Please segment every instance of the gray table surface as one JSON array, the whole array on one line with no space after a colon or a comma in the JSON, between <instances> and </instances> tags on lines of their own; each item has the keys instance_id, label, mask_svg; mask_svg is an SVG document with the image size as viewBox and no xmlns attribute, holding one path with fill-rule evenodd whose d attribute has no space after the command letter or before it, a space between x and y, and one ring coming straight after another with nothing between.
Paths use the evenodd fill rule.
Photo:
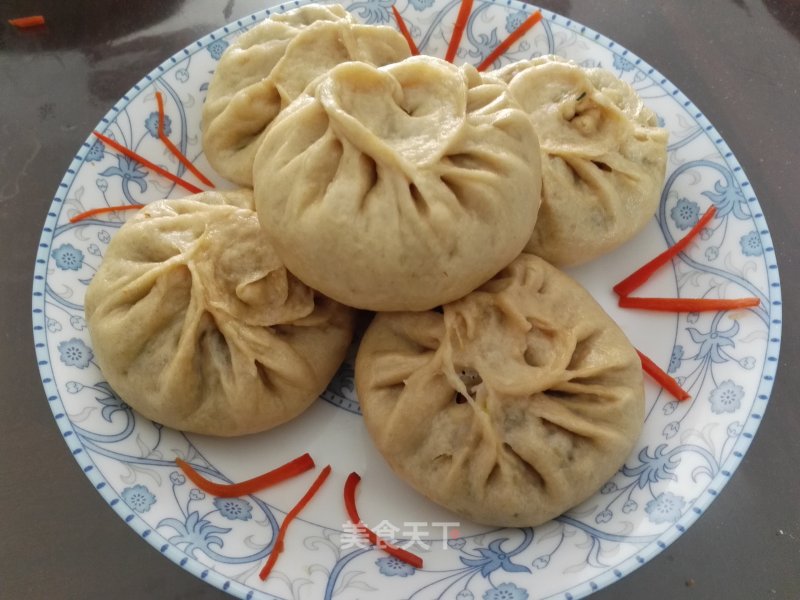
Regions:
<instances>
[{"instance_id":1,"label":"gray table surface","mask_svg":"<svg viewBox=\"0 0 800 600\"><path fill-rule=\"evenodd\" d=\"M222 598L228 596L180 569L140 539L102 500L72 458L54 422L39 379L31 335L31 297L32 271L41 227L56 188L77 148L110 106L142 76L168 56L209 31L261 8L254 0L151 1L5 0L0 7L0 259L3 278L0 287L0 474L0 598ZM703 2L551 0L540 5L570 17L614 39L655 66L701 108L733 149L758 195L774 239L782 281L785 322L778 377L765 418L746 457L726 488L699 521L658 557L592 598L703 599L800 599L800 397L800 345L796 344L800 248L796 240L800 229L800 93L800 2L796 0L711 0ZM32 13L46 14L49 26L40 31L18 32L5 25L5 19Z\"/></svg>"}]
</instances>

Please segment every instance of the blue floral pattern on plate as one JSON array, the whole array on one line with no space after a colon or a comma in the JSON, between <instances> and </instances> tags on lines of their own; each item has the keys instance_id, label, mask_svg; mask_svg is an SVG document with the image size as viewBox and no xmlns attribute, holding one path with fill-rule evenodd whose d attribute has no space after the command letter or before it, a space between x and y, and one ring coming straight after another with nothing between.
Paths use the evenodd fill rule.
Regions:
<instances>
[{"instance_id":1,"label":"blue floral pattern on plate","mask_svg":"<svg viewBox=\"0 0 800 600\"><path fill-rule=\"evenodd\" d=\"M637 346L667 368L693 397L680 404L648 382L646 424L639 443L618 473L591 498L560 517L534 529L494 529L463 522L444 539L426 538L425 569L416 569L367 546L345 549L340 493L345 473L355 469L364 475L359 504L368 524L418 519L453 521L454 517L415 495L390 473L363 433L350 356L319 401L301 418L269 433L240 440L210 440L173 431L138 415L106 384L95 362L83 312L83 297L112 237L129 213L114 213L72 224L68 219L81 211L120 202L139 203L184 195L179 189L90 136L77 154L56 193L43 230L34 275L33 332L42 381L57 424L71 452L100 494L136 533L177 564L219 588L241 598L295 598L382 599L390 588L394 595L424 600L523 600L537 598L579 598L613 582L657 555L703 513L742 460L766 408L777 363L782 316L778 271L767 225L750 185L728 146L693 103L648 64L597 32L545 10L544 19L495 64L556 52L588 67L606 67L633 85L670 131L668 174L658 212L649 230L616 253L574 273L596 295ZM199 130L201 108L211 71L233 38L282 6L241 19L207 36L157 67L112 108L97 129L182 177L186 169L157 140L155 90L162 91L166 102L165 133L204 172L213 174L202 153ZM663 279L648 283L647 294L692 297L757 296L762 304L755 310L653 317L636 311L622 311L607 300L607 282L617 280L684 234L712 204L718 213ZM217 499L194 487L173 463L177 456L191 462L205 476L221 483L245 479L307 451L335 466L330 481L289 530L284 553L273 576L264 584L256 577L286 513L309 484L309 474L262 493L239 498ZM478 63L535 8L513 1L476 3L458 53L458 62ZM396 5L423 53L444 55L460 1L456 0L401 0ZM358 19L370 23L393 24L390 0L357 0L345 5ZM603 273L601 286L590 273Z\"/></svg>"}]
</instances>

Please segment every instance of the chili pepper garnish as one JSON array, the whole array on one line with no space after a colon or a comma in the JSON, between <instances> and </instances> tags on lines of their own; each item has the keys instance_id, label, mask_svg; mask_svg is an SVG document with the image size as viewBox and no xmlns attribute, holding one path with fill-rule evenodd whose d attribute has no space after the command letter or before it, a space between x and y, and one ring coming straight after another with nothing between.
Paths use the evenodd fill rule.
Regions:
<instances>
[{"instance_id":1,"label":"chili pepper garnish","mask_svg":"<svg viewBox=\"0 0 800 600\"><path fill-rule=\"evenodd\" d=\"M125 205L111 206L92 209L78 214L69 219L69 223L75 223L87 219L96 215L114 212L132 210L140 210L144 205L140 204L132 204L130 205Z\"/></svg>"},{"instance_id":2,"label":"chili pepper garnish","mask_svg":"<svg viewBox=\"0 0 800 600\"><path fill-rule=\"evenodd\" d=\"M716 208L712 205L703 216L684 237L613 287L614 292L621 296L627 296L646 282L660 268L685 249L711 220L716 212Z\"/></svg>"},{"instance_id":3,"label":"chili pepper garnish","mask_svg":"<svg viewBox=\"0 0 800 600\"><path fill-rule=\"evenodd\" d=\"M355 500L355 496L356 490L361 478L357 473L352 472L348 477L345 483L344 490L344 501L347 513L352 523L356 526L360 533L364 534L371 544L375 545L395 558L416 568L423 568L423 562L422 558L406 550L392 545L379 537L362 522L357 511Z\"/></svg>"},{"instance_id":4,"label":"chili pepper garnish","mask_svg":"<svg viewBox=\"0 0 800 600\"><path fill-rule=\"evenodd\" d=\"M683 401L691 398L690 394L681 388L677 381L659 367L648 357L638 350L636 350L642 364L643 370L650 376L664 389L678 400Z\"/></svg>"},{"instance_id":5,"label":"chili pepper garnish","mask_svg":"<svg viewBox=\"0 0 800 600\"><path fill-rule=\"evenodd\" d=\"M415 43L411 34L407 27L403 18L394 5L392 5L392 9L394 17L400 32L406 40L410 50L411 54L415 56L420 54L419 50Z\"/></svg>"},{"instance_id":6,"label":"chili pepper garnish","mask_svg":"<svg viewBox=\"0 0 800 600\"><path fill-rule=\"evenodd\" d=\"M618 300L618 305L622 308L628 308L667 312L703 312L729 310L756 307L761 303L757 297L749 297L733 299L722 299L658 298L621 296Z\"/></svg>"},{"instance_id":7,"label":"chili pepper garnish","mask_svg":"<svg viewBox=\"0 0 800 600\"><path fill-rule=\"evenodd\" d=\"M33 15L29 16L10 19L9 18L8 23L13 26L20 29L30 28L45 25L45 18L41 15Z\"/></svg>"},{"instance_id":8,"label":"chili pepper garnish","mask_svg":"<svg viewBox=\"0 0 800 600\"><path fill-rule=\"evenodd\" d=\"M215 188L214 184L197 169L194 165L167 136L164 130L164 105L162 95L160 91L156 91L156 98L158 110L158 137L178 160L193 174L203 183L211 188Z\"/></svg>"},{"instance_id":9,"label":"chili pepper garnish","mask_svg":"<svg viewBox=\"0 0 800 600\"><path fill-rule=\"evenodd\" d=\"M174 461L184 473L199 489L219 497L235 497L252 494L271 486L301 474L313 468L315 464L310 455L307 453L277 468L258 476L239 483L229 484L220 484L208 480L199 473L187 462L179 458Z\"/></svg>"},{"instance_id":10,"label":"chili pepper garnish","mask_svg":"<svg viewBox=\"0 0 800 600\"><path fill-rule=\"evenodd\" d=\"M115 140L96 131L92 132L98 139L127 157L151 169L174 183L195 194L203 192L203 190L187 182L122 145Z\"/></svg>"},{"instance_id":11,"label":"chili pepper garnish","mask_svg":"<svg viewBox=\"0 0 800 600\"><path fill-rule=\"evenodd\" d=\"M284 519L275 540L272 551L269 556L265 565L259 574L259 576L262 581L266 579L277 561L278 557L284 548L284 538L289 525L310 501L331 473L331 468L329 464L322 470L317 478L311 485L306 493L289 512Z\"/></svg>"},{"instance_id":12,"label":"chili pepper garnish","mask_svg":"<svg viewBox=\"0 0 800 600\"><path fill-rule=\"evenodd\" d=\"M462 0L448 47L445 58L448 62L452 63L456 55L458 49L472 9L473 0Z\"/></svg>"},{"instance_id":13,"label":"chili pepper garnish","mask_svg":"<svg viewBox=\"0 0 800 600\"><path fill-rule=\"evenodd\" d=\"M477 68L478 71L483 71L491 67L494 62L501 56L517 41L521 38L542 19L542 15L541 11L537 11L531 15L518 27L501 43L491 52Z\"/></svg>"}]
</instances>

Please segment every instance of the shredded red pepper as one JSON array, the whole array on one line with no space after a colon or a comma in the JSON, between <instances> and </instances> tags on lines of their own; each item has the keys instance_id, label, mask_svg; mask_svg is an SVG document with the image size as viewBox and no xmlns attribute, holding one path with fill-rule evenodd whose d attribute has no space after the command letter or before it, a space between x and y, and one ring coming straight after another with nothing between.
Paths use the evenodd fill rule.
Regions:
<instances>
[{"instance_id":1,"label":"shredded red pepper","mask_svg":"<svg viewBox=\"0 0 800 600\"><path fill-rule=\"evenodd\" d=\"M86 219L96 215L114 212L132 210L140 210L144 205L140 204L133 204L131 205L126 205L112 206L92 209L78 214L69 219L69 223L75 223Z\"/></svg>"},{"instance_id":2,"label":"shredded red pepper","mask_svg":"<svg viewBox=\"0 0 800 600\"><path fill-rule=\"evenodd\" d=\"M460 44L463 33L466 27L473 3L473 0L461 0L460 7L446 54L445 59L451 63L453 62Z\"/></svg>"},{"instance_id":3,"label":"shredded red pepper","mask_svg":"<svg viewBox=\"0 0 800 600\"><path fill-rule=\"evenodd\" d=\"M112 139L94 130L94 135L103 142L129 158L134 160L149 168L176 184L193 193L201 193L203 190L189 183L158 166Z\"/></svg>"},{"instance_id":4,"label":"shredded red pepper","mask_svg":"<svg viewBox=\"0 0 800 600\"><path fill-rule=\"evenodd\" d=\"M399 560L419 569L423 568L423 560L418 556L401 548L392 545L379 537L362 522L357 511L355 500L356 489L361 479L357 473L352 472L348 477L345 483L344 490L344 502L349 517L352 523L356 526L358 530L366 536L370 543L385 551L390 555Z\"/></svg>"},{"instance_id":5,"label":"shredded red pepper","mask_svg":"<svg viewBox=\"0 0 800 600\"><path fill-rule=\"evenodd\" d=\"M677 381L655 364L652 360L637 349L636 351L641 361L643 370L659 384L664 389L679 401L684 401L691 398L690 394L681 388Z\"/></svg>"},{"instance_id":6,"label":"shredded red pepper","mask_svg":"<svg viewBox=\"0 0 800 600\"><path fill-rule=\"evenodd\" d=\"M716 212L716 208L712 205L704 215L686 235L672 246L638 269L633 273L613 287L614 292L621 296L627 296L642 285L660 268L676 256L681 253L712 219Z\"/></svg>"},{"instance_id":7,"label":"shredded red pepper","mask_svg":"<svg viewBox=\"0 0 800 600\"><path fill-rule=\"evenodd\" d=\"M760 303L759 298L749 297L733 299L702 299L632 297L628 296L642 285L660 268L684 250L711 220L716 212L716 208L712 205L703 216L686 235L672 246L635 271L635 272L613 287L614 291L619 295L618 304L621 308L628 308L670 312L694 312L715 311L757 307Z\"/></svg>"},{"instance_id":8,"label":"shredded red pepper","mask_svg":"<svg viewBox=\"0 0 800 600\"><path fill-rule=\"evenodd\" d=\"M283 541L289 525L309 502L314 496L331 473L331 467L329 465L324 468L305 494L286 516L280 528L275 540L272 551L269 556L265 565L259 574L259 576L262 581L267 578L277 561L279 554L283 552L284 546Z\"/></svg>"},{"instance_id":9,"label":"shredded red pepper","mask_svg":"<svg viewBox=\"0 0 800 600\"><path fill-rule=\"evenodd\" d=\"M399 12L393 4L392 6L392 11L400 32L406 40L412 55L416 56L420 54L419 50L416 45L411 34L406 25L404 20Z\"/></svg>"},{"instance_id":10,"label":"shredded red pepper","mask_svg":"<svg viewBox=\"0 0 800 600\"><path fill-rule=\"evenodd\" d=\"M207 480L188 463L178 457L175 461L177 465L194 484L204 491L219 497L236 497L255 493L262 489L266 488L301 474L313 468L315 464L310 455L307 453L273 470L242 482L231 484L220 484Z\"/></svg>"},{"instance_id":11,"label":"shredded red pepper","mask_svg":"<svg viewBox=\"0 0 800 600\"><path fill-rule=\"evenodd\" d=\"M45 18L41 15L33 15L31 16L9 19L8 23L13 26L20 29L30 28L45 25Z\"/></svg>"},{"instance_id":12,"label":"shredded red pepper","mask_svg":"<svg viewBox=\"0 0 800 600\"><path fill-rule=\"evenodd\" d=\"M622 296L618 300L618 305L622 308L629 308L668 312L702 312L728 310L757 307L761 302L757 297L749 297L733 299L686 299L635 297Z\"/></svg>"},{"instance_id":13,"label":"shredded red pepper","mask_svg":"<svg viewBox=\"0 0 800 600\"><path fill-rule=\"evenodd\" d=\"M198 170L190 160L173 144L164 131L164 105L162 95L160 91L156 91L156 98L158 109L158 134L159 138L171 152L181 163L203 183L211 188L215 188L214 184Z\"/></svg>"},{"instance_id":14,"label":"shredded red pepper","mask_svg":"<svg viewBox=\"0 0 800 600\"><path fill-rule=\"evenodd\" d=\"M478 71L483 71L492 66L493 63L501 56L517 41L521 38L542 19L542 15L541 11L537 11L529 17L506 38L502 43L497 46L477 68Z\"/></svg>"}]
</instances>

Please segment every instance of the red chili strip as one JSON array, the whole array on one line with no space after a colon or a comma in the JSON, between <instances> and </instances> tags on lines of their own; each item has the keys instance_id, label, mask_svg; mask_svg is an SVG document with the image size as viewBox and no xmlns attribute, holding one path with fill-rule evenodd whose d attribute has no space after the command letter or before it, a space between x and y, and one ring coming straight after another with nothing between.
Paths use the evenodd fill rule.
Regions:
<instances>
[{"instance_id":1,"label":"red chili strip","mask_svg":"<svg viewBox=\"0 0 800 600\"><path fill-rule=\"evenodd\" d=\"M8 23L13 26L20 29L30 28L45 25L45 18L41 15L34 15L31 16L9 19Z\"/></svg>"},{"instance_id":2,"label":"red chili strip","mask_svg":"<svg viewBox=\"0 0 800 600\"><path fill-rule=\"evenodd\" d=\"M159 138L165 145L173 155L177 157L180 162L203 183L211 188L215 188L214 184L196 168L192 162L173 144L164 131L164 105L162 95L160 91L156 91L156 98L158 109L158 134Z\"/></svg>"},{"instance_id":3,"label":"red chili strip","mask_svg":"<svg viewBox=\"0 0 800 600\"><path fill-rule=\"evenodd\" d=\"M621 296L627 296L646 282L657 270L683 251L711 220L716 212L716 208L712 205L705 214L686 235L672 246L660 254L613 287L614 292Z\"/></svg>"},{"instance_id":4,"label":"red chili strip","mask_svg":"<svg viewBox=\"0 0 800 600\"><path fill-rule=\"evenodd\" d=\"M284 548L284 539L289 525L309 502L314 496L331 473L331 468L329 464L322 470L317 478L305 494L286 516L280 528L274 543L272 551L269 556L265 565L259 574L259 576L262 581L267 578L277 561L278 557Z\"/></svg>"},{"instance_id":5,"label":"red chili strip","mask_svg":"<svg viewBox=\"0 0 800 600\"><path fill-rule=\"evenodd\" d=\"M120 211L135 210L141 209L144 205L138 204L134 204L132 205L126 205L112 206L92 209L78 214L69 219L69 223L75 223L86 219L96 215Z\"/></svg>"},{"instance_id":6,"label":"red chili strip","mask_svg":"<svg viewBox=\"0 0 800 600\"><path fill-rule=\"evenodd\" d=\"M348 477L345 483L344 490L344 502L349 517L352 523L358 528L359 532L364 534L371 543L399 560L419 569L423 568L423 562L422 558L401 548L392 545L380 538L362 522L357 511L355 500L355 496L356 490L361 478L357 473L352 472Z\"/></svg>"},{"instance_id":7,"label":"red chili strip","mask_svg":"<svg viewBox=\"0 0 800 600\"><path fill-rule=\"evenodd\" d=\"M406 25L404 20L399 12L393 4L392 6L392 11L400 32L406 40L412 55L416 56L420 54L419 50L416 45L411 34Z\"/></svg>"},{"instance_id":8,"label":"red chili strip","mask_svg":"<svg viewBox=\"0 0 800 600\"><path fill-rule=\"evenodd\" d=\"M529 17L506 38L502 43L497 46L477 68L478 71L483 71L492 66L493 63L501 56L516 42L521 38L542 19L542 15L541 11L537 11Z\"/></svg>"},{"instance_id":9,"label":"red chili strip","mask_svg":"<svg viewBox=\"0 0 800 600\"><path fill-rule=\"evenodd\" d=\"M648 357L638 350L636 350L642 364L643 370L659 384L664 389L679 401L687 400L692 397L686 391L681 388L677 381L665 372L659 367Z\"/></svg>"},{"instance_id":10,"label":"red chili strip","mask_svg":"<svg viewBox=\"0 0 800 600\"><path fill-rule=\"evenodd\" d=\"M629 308L668 312L700 312L717 311L757 307L761 303L757 297L749 297L733 299L683 299L635 297L622 296L618 300L618 305L622 308Z\"/></svg>"},{"instance_id":11,"label":"red chili strip","mask_svg":"<svg viewBox=\"0 0 800 600\"><path fill-rule=\"evenodd\" d=\"M202 490L219 497L235 497L252 494L258 491L299 475L315 467L314 462L310 455L307 453L271 471L245 481L233 484L220 484L207 480L186 462L178 457L175 462L190 480Z\"/></svg>"},{"instance_id":12,"label":"red chili strip","mask_svg":"<svg viewBox=\"0 0 800 600\"><path fill-rule=\"evenodd\" d=\"M448 62L453 63L455 57L464 31L466 27L473 3L473 0L462 0L453 31L446 54L445 58Z\"/></svg>"},{"instance_id":13,"label":"red chili strip","mask_svg":"<svg viewBox=\"0 0 800 600\"><path fill-rule=\"evenodd\" d=\"M129 158L130 158L151 169L174 183L195 194L203 192L203 190L189 183L158 166L112 139L94 130L94 135L103 142Z\"/></svg>"}]
</instances>

